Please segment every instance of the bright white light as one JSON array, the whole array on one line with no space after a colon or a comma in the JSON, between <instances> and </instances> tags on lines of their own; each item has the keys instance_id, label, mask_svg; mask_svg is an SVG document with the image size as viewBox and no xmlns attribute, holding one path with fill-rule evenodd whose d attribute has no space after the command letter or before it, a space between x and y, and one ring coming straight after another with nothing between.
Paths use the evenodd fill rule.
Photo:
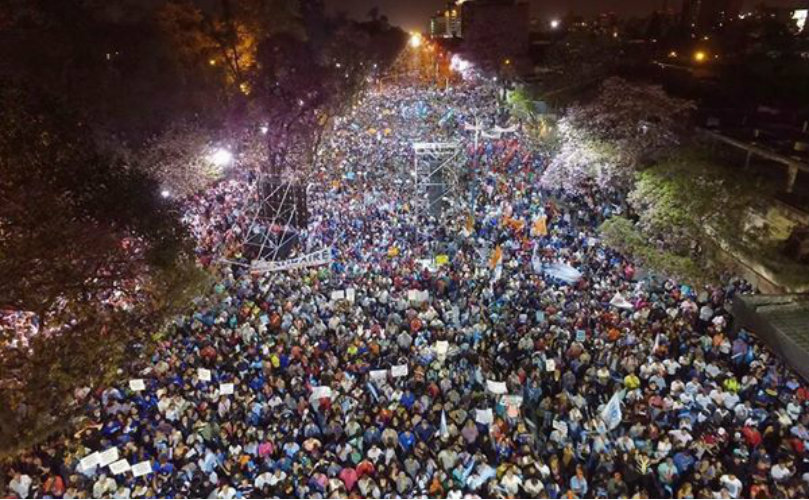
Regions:
<instances>
[{"instance_id":1,"label":"bright white light","mask_svg":"<svg viewBox=\"0 0 809 500\"><path fill-rule=\"evenodd\" d=\"M802 31L805 27L809 11L808 9L797 9L793 12L792 19L794 20L799 31Z\"/></svg>"},{"instance_id":2,"label":"bright white light","mask_svg":"<svg viewBox=\"0 0 809 500\"><path fill-rule=\"evenodd\" d=\"M231 163L233 158L232 153L226 149L222 148L217 148L210 156L210 161L215 165L219 167L223 167Z\"/></svg>"},{"instance_id":3,"label":"bright white light","mask_svg":"<svg viewBox=\"0 0 809 500\"><path fill-rule=\"evenodd\" d=\"M419 32L415 32L411 34L411 35L409 43L412 48L417 48L421 46L422 42L422 36Z\"/></svg>"},{"instance_id":4,"label":"bright white light","mask_svg":"<svg viewBox=\"0 0 809 500\"><path fill-rule=\"evenodd\" d=\"M261 126L260 128L260 132L264 135L266 135L268 131L268 126Z\"/></svg>"},{"instance_id":5,"label":"bright white light","mask_svg":"<svg viewBox=\"0 0 809 500\"><path fill-rule=\"evenodd\" d=\"M450 68L455 71L463 73L464 72L471 68L471 63L465 60L456 54L457 55L453 55L450 61Z\"/></svg>"},{"instance_id":6,"label":"bright white light","mask_svg":"<svg viewBox=\"0 0 809 500\"><path fill-rule=\"evenodd\" d=\"M556 29L560 26L560 22L558 19L554 19L550 21L550 26L552 29Z\"/></svg>"},{"instance_id":7,"label":"bright white light","mask_svg":"<svg viewBox=\"0 0 809 500\"><path fill-rule=\"evenodd\" d=\"M165 189L160 192L162 193L160 193L163 198L169 198L170 196L170 192L167 190Z\"/></svg>"}]
</instances>

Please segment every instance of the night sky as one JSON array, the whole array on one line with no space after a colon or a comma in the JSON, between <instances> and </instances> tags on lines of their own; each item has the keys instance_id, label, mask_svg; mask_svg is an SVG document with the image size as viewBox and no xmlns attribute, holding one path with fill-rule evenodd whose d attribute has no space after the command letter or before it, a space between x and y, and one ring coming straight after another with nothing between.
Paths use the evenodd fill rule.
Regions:
<instances>
[{"instance_id":1,"label":"night sky","mask_svg":"<svg viewBox=\"0 0 809 500\"><path fill-rule=\"evenodd\" d=\"M324 0L332 12L345 11L351 18L364 19L371 7L378 6L381 14L387 15L392 24L398 25L408 30L418 29L425 30L430 16L446 4L445 0ZM529 0L533 16L548 17L561 16L571 11L580 14L589 15L605 12L613 12L622 16L645 15L662 6L665 0ZM791 0L768 0L766 4L777 5L792 5ZM745 0L745 8L751 8L761 0ZM668 0L668 5L678 8L683 0Z\"/></svg>"}]
</instances>

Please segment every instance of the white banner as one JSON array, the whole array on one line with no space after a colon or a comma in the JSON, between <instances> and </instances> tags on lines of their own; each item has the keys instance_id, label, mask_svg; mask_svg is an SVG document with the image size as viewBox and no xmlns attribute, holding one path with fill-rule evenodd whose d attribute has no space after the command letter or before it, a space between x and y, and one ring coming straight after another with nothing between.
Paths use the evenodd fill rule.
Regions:
<instances>
[{"instance_id":1,"label":"white banner","mask_svg":"<svg viewBox=\"0 0 809 500\"><path fill-rule=\"evenodd\" d=\"M115 446L106 450L100 454L98 463L102 468L118 460L119 458L119 451Z\"/></svg>"},{"instance_id":2,"label":"white banner","mask_svg":"<svg viewBox=\"0 0 809 500\"><path fill-rule=\"evenodd\" d=\"M408 371L408 365L395 365L391 367L391 376L395 378L407 376L409 372Z\"/></svg>"},{"instance_id":3,"label":"white banner","mask_svg":"<svg viewBox=\"0 0 809 500\"><path fill-rule=\"evenodd\" d=\"M143 379L133 379L129 381L129 385L130 389L134 392L137 392L145 390L145 384Z\"/></svg>"},{"instance_id":4,"label":"white banner","mask_svg":"<svg viewBox=\"0 0 809 500\"><path fill-rule=\"evenodd\" d=\"M130 470L130 465L126 459L122 459L110 464L109 463L109 468L112 474L116 475L121 474Z\"/></svg>"},{"instance_id":5,"label":"white banner","mask_svg":"<svg viewBox=\"0 0 809 500\"><path fill-rule=\"evenodd\" d=\"M198 368L198 378L202 381L210 382L211 380L211 371L208 369L202 368Z\"/></svg>"},{"instance_id":6,"label":"white banner","mask_svg":"<svg viewBox=\"0 0 809 500\"><path fill-rule=\"evenodd\" d=\"M373 370L369 372L369 373L371 380L379 380L387 378L387 370Z\"/></svg>"},{"instance_id":7,"label":"white banner","mask_svg":"<svg viewBox=\"0 0 809 500\"><path fill-rule=\"evenodd\" d=\"M324 265L330 263L332 260L331 248L328 248L299 257L282 261L271 262L260 260L252 262L250 271L263 273L268 272L272 272L309 267Z\"/></svg>"},{"instance_id":8,"label":"white banner","mask_svg":"<svg viewBox=\"0 0 809 500\"><path fill-rule=\"evenodd\" d=\"M491 408L483 410L476 409L475 421L481 424L488 425L493 422L493 412Z\"/></svg>"},{"instance_id":9,"label":"white banner","mask_svg":"<svg viewBox=\"0 0 809 500\"><path fill-rule=\"evenodd\" d=\"M312 393L309 400L318 400L324 398L332 398L332 389L328 386L316 386L312 388Z\"/></svg>"},{"instance_id":10,"label":"white banner","mask_svg":"<svg viewBox=\"0 0 809 500\"><path fill-rule=\"evenodd\" d=\"M152 467L150 461L147 460L140 462L131 467L131 470L134 477L140 477L148 474L152 472ZM186 458L188 455L186 453Z\"/></svg>"},{"instance_id":11,"label":"white banner","mask_svg":"<svg viewBox=\"0 0 809 500\"><path fill-rule=\"evenodd\" d=\"M80 460L80 469L83 471L88 471L100 463L101 458L99 452L96 451L86 456Z\"/></svg>"},{"instance_id":12,"label":"white banner","mask_svg":"<svg viewBox=\"0 0 809 500\"><path fill-rule=\"evenodd\" d=\"M501 382L489 380L486 381L487 389L494 394L503 394L507 393L507 387L505 382Z\"/></svg>"},{"instance_id":13,"label":"white banner","mask_svg":"<svg viewBox=\"0 0 809 500\"><path fill-rule=\"evenodd\" d=\"M234 394L234 384L232 383L220 383L219 390L219 395L229 395Z\"/></svg>"}]
</instances>

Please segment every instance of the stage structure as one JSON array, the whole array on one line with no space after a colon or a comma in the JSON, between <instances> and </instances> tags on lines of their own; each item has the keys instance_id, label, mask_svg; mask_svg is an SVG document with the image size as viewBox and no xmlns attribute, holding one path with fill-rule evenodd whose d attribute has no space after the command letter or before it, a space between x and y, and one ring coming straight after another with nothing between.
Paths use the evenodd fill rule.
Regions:
<instances>
[{"instance_id":1,"label":"stage structure","mask_svg":"<svg viewBox=\"0 0 809 500\"><path fill-rule=\"evenodd\" d=\"M248 213L252 215L252 220L243 242L244 255L252 261L251 268L258 270L270 270L279 267L268 263L278 263L289 258L293 251L305 242L305 235L308 223L307 186L300 182L283 179L279 176L262 175L255 181L253 197L254 206L248 208Z\"/></svg>"},{"instance_id":2,"label":"stage structure","mask_svg":"<svg viewBox=\"0 0 809 500\"><path fill-rule=\"evenodd\" d=\"M461 171L465 158L460 144L456 142L445 142L437 143L417 142L413 144L414 150L414 170L416 207L429 214L438 217L459 193Z\"/></svg>"}]
</instances>

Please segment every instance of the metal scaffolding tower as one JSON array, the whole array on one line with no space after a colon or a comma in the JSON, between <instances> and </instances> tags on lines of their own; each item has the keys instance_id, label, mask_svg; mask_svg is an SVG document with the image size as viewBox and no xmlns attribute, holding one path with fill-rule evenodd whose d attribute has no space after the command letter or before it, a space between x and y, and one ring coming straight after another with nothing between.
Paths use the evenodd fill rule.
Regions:
<instances>
[{"instance_id":1,"label":"metal scaffolding tower","mask_svg":"<svg viewBox=\"0 0 809 500\"><path fill-rule=\"evenodd\" d=\"M454 197L459 193L459 179L464 160L461 144L454 142L448 142L434 143L418 142L413 144L414 152L414 168L416 207L436 217L442 213L446 205L451 204Z\"/></svg>"}]
</instances>

